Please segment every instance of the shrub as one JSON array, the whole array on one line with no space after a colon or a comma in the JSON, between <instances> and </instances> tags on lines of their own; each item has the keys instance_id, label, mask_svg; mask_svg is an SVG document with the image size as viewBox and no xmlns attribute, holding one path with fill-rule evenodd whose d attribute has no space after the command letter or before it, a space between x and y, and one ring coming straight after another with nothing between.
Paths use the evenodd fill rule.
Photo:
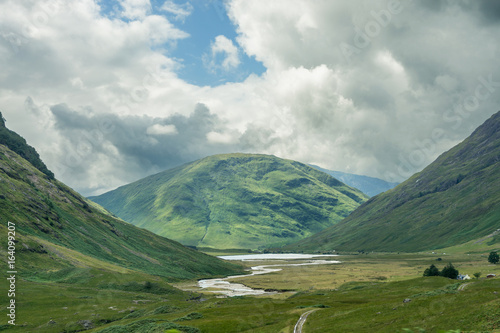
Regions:
<instances>
[{"instance_id":1,"label":"shrub","mask_svg":"<svg viewBox=\"0 0 500 333\"><path fill-rule=\"evenodd\" d=\"M174 319L174 321L187 321L192 320L199 319L203 318L203 315L200 313L196 312L192 312L185 316L180 318Z\"/></svg>"},{"instance_id":2,"label":"shrub","mask_svg":"<svg viewBox=\"0 0 500 333\"><path fill-rule=\"evenodd\" d=\"M498 253L493 251L489 253L488 262L493 263L491 264L496 264L500 261L500 257Z\"/></svg>"},{"instance_id":3,"label":"shrub","mask_svg":"<svg viewBox=\"0 0 500 333\"><path fill-rule=\"evenodd\" d=\"M433 263L430 267L425 270L423 276L439 276L440 274L439 270Z\"/></svg>"},{"instance_id":4,"label":"shrub","mask_svg":"<svg viewBox=\"0 0 500 333\"><path fill-rule=\"evenodd\" d=\"M167 305L163 305L153 310L152 314L164 314L174 312L178 310L179 310L179 308L174 306Z\"/></svg>"},{"instance_id":5,"label":"shrub","mask_svg":"<svg viewBox=\"0 0 500 333\"><path fill-rule=\"evenodd\" d=\"M451 279L455 279L458 277L459 273L460 272L456 269L454 267L450 262L448 265L444 267L440 274L440 276L446 277Z\"/></svg>"}]
</instances>

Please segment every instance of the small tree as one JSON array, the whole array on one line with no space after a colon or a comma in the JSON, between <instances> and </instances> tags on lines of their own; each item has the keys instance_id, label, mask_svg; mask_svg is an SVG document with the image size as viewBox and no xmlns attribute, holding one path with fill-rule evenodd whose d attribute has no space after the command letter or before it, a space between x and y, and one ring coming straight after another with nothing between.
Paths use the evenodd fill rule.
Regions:
<instances>
[{"instance_id":1,"label":"small tree","mask_svg":"<svg viewBox=\"0 0 500 333\"><path fill-rule=\"evenodd\" d=\"M493 251L489 253L488 262L493 263L491 264L496 264L500 261L500 257L498 253Z\"/></svg>"},{"instance_id":2,"label":"small tree","mask_svg":"<svg viewBox=\"0 0 500 333\"><path fill-rule=\"evenodd\" d=\"M476 279L480 279L478 278L483 274L481 272L477 272L472 275L474 275Z\"/></svg>"},{"instance_id":3,"label":"small tree","mask_svg":"<svg viewBox=\"0 0 500 333\"><path fill-rule=\"evenodd\" d=\"M451 279L455 279L458 277L459 273L460 272L456 269L454 267L450 262L448 265L443 268L440 275Z\"/></svg>"},{"instance_id":4,"label":"small tree","mask_svg":"<svg viewBox=\"0 0 500 333\"><path fill-rule=\"evenodd\" d=\"M430 267L425 270L423 275L426 276L439 276L440 274L439 270L433 263Z\"/></svg>"}]
</instances>

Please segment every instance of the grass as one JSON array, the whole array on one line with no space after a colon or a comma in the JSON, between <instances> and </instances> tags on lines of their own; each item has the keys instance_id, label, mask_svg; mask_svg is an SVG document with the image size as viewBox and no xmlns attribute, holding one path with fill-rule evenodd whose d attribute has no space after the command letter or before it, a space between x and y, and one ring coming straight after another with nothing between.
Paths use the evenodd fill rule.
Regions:
<instances>
[{"instance_id":1,"label":"grass","mask_svg":"<svg viewBox=\"0 0 500 333\"><path fill-rule=\"evenodd\" d=\"M327 327L333 327L340 332L394 332L401 331L405 328L415 328L419 327L432 332L450 329L488 331L500 328L498 319L493 319L498 314L498 307L500 300L493 292L500 286L498 281L483 281L467 289L463 292L451 293L432 293L426 294L429 290L444 289L456 282L441 278L420 278L390 283L369 283L347 290L340 289L336 292L326 294L323 303L331 307L314 313L306 325L306 330L315 331L328 331ZM422 296L411 299L411 294L418 294ZM403 303L405 298L410 298L411 302ZM493 310L496 305L497 310Z\"/></svg>"},{"instance_id":2,"label":"grass","mask_svg":"<svg viewBox=\"0 0 500 333\"><path fill-rule=\"evenodd\" d=\"M500 265L489 265L482 254L378 254L348 255L337 258L344 262L337 265L313 266L285 267L281 272L254 277L236 279L236 281L255 287L297 289L274 297L248 297L218 298L214 295L185 292L173 288L161 277L135 272L118 272L101 269L81 269L56 272L28 280L23 278L18 281L18 326L7 331L16 332L75 332L84 329L83 325L90 322L93 327L89 332L162 332L175 329L180 332L239 332L290 333L301 314L312 309L319 309L310 315L305 325L305 332L404 332L403 328L418 332L420 327L427 332L456 329L471 331L493 332L500 330L500 279L473 279L462 292L458 290L459 282L439 277L421 278L423 270L433 262L440 268L450 261L462 272L467 273L478 271L500 273ZM0 280L0 290L5 290L6 282ZM2 307L0 316L4 317L7 311ZM246 265L260 264L253 262L242 262ZM435 261L439 255L443 260ZM411 302L403 303L409 297Z\"/></svg>"},{"instance_id":3,"label":"grass","mask_svg":"<svg viewBox=\"0 0 500 333\"><path fill-rule=\"evenodd\" d=\"M122 270L133 270L164 277L173 281L236 273L241 272L241 268L231 263L226 263L215 258L185 247L180 244L129 224L110 215L102 209L97 209L84 198L57 180L50 180L25 160L4 146L0 145L0 190L2 196L0 203L0 254L6 258L7 220L16 223L17 254L19 271L43 276L47 271L78 267L79 268L92 267L97 268L118 267Z\"/></svg>"},{"instance_id":4,"label":"grass","mask_svg":"<svg viewBox=\"0 0 500 333\"><path fill-rule=\"evenodd\" d=\"M261 249L271 246L280 246L309 236L341 220L368 198L364 194L315 169L300 163L265 155L229 154L208 157L143 179L92 199L125 220L159 234L191 246L220 249Z\"/></svg>"},{"instance_id":5,"label":"grass","mask_svg":"<svg viewBox=\"0 0 500 333\"><path fill-rule=\"evenodd\" d=\"M306 322L305 332L403 332L407 329L419 332L421 327L426 333L456 329L493 332L500 329L496 308L500 303L500 297L494 291L500 292L500 279L473 279L464 291L457 291L461 282L439 277L429 278L421 277L425 268L434 263L440 268L450 261L463 273L471 275L477 271L500 273L500 265L490 265L481 253L471 255L464 253L444 254L430 253L398 254L379 253L341 256L342 264L311 266L286 267L280 272L250 277L239 278L232 280L254 288L273 289L295 289L294 292L283 293L286 297L247 297L220 300L216 316L207 315L204 311L204 319L192 322L206 332L244 332L248 331L263 332L290 332L301 313L311 308L320 308ZM242 262L248 266L279 263L279 261L255 262ZM402 303L405 298L410 298L412 302Z\"/></svg>"},{"instance_id":6,"label":"grass","mask_svg":"<svg viewBox=\"0 0 500 333\"><path fill-rule=\"evenodd\" d=\"M122 322L129 323L133 320L147 315L151 316L157 313L159 308L171 307L169 312L182 314L183 309L189 309L195 295L176 290L160 278L136 273L128 273L124 274L100 270L91 270L86 272L85 282L61 280L59 276L51 276L55 279L51 283L47 277L44 282L36 282L19 279L16 284L17 326L8 330L15 332L75 332L84 329L84 324L89 322L92 327L100 327L109 323ZM99 288L104 282L112 283L118 286L126 286L131 284L144 285L144 280L153 281L165 291L152 293L147 290L139 288L131 290L127 288L118 288L126 290ZM0 313L4 318L7 310L2 307ZM5 291L6 285L2 280L0 288Z\"/></svg>"}]
</instances>

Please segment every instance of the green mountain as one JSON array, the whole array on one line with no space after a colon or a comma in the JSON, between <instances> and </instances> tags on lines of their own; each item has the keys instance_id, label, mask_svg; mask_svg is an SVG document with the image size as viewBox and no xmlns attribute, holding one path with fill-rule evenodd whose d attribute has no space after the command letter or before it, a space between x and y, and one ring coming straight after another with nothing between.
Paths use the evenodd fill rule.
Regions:
<instances>
[{"instance_id":1,"label":"green mountain","mask_svg":"<svg viewBox=\"0 0 500 333\"><path fill-rule=\"evenodd\" d=\"M208 157L146 178L91 199L126 221L187 245L225 249L232 248L258 249L273 245L282 245L311 235L341 220L367 199L365 195L330 176L301 163L266 155L229 154Z\"/></svg>"},{"instance_id":2,"label":"green mountain","mask_svg":"<svg viewBox=\"0 0 500 333\"><path fill-rule=\"evenodd\" d=\"M17 259L16 268L20 275L27 279L34 279L52 272L61 271L71 275L78 269L91 267L122 272L133 271L159 276L169 281L174 281L243 272L241 268L218 259L185 247L180 244L129 224L111 216L104 209L82 197L67 186L43 173L0 141L0 241L2 258L6 261L8 257L6 252L7 246L8 222L15 223L16 253Z\"/></svg>"},{"instance_id":3,"label":"green mountain","mask_svg":"<svg viewBox=\"0 0 500 333\"><path fill-rule=\"evenodd\" d=\"M361 206L343 221L311 237L285 248L292 251L314 251L337 250L360 251L374 250L379 251L417 251L448 247L491 235L488 241L500 243L500 235L496 232L500 225L500 111L473 132L471 136L441 156L426 168L395 188L372 198Z\"/></svg>"},{"instance_id":4,"label":"green mountain","mask_svg":"<svg viewBox=\"0 0 500 333\"><path fill-rule=\"evenodd\" d=\"M8 129L5 124L5 119L0 111L0 143L6 146L10 149L15 152L28 161L40 171L46 175L51 179L54 179L54 175L46 166L40 158L39 154L37 153L35 149L27 144L25 139L16 133Z\"/></svg>"},{"instance_id":5,"label":"green mountain","mask_svg":"<svg viewBox=\"0 0 500 333\"><path fill-rule=\"evenodd\" d=\"M328 174L337 179L350 186L358 189L370 197L371 197L391 189L398 185L399 183L390 182L377 178L366 176L353 174L337 171L327 170L315 165L311 165L312 167L317 169Z\"/></svg>"}]
</instances>

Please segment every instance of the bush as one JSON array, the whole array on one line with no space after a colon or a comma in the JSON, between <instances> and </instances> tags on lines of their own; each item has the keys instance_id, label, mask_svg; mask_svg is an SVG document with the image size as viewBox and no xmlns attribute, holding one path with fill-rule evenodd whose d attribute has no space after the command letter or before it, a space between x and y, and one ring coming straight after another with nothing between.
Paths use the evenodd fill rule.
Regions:
<instances>
[{"instance_id":1,"label":"bush","mask_svg":"<svg viewBox=\"0 0 500 333\"><path fill-rule=\"evenodd\" d=\"M446 277L451 279L455 279L459 276L459 271L455 269L453 265L450 262L448 265L444 267L442 271L438 271L440 270L433 264L428 268L425 270L423 276L439 276Z\"/></svg>"},{"instance_id":2,"label":"bush","mask_svg":"<svg viewBox=\"0 0 500 333\"><path fill-rule=\"evenodd\" d=\"M187 321L192 320L199 319L203 318L203 315L200 313L196 312L192 312L185 316L180 318L174 319L174 321Z\"/></svg>"},{"instance_id":3,"label":"bush","mask_svg":"<svg viewBox=\"0 0 500 333\"><path fill-rule=\"evenodd\" d=\"M129 313L129 314L122 318L123 319L139 318L145 315L145 310L141 309L142 310L136 310L132 312Z\"/></svg>"},{"instance_id":4,"label":"bush","mask_svg":"<svg viewBox=\"0 0 500 333\"><path fill-rule=\"evenodd\" d=\"M178 310L179 310L179 308L174 306L168 305L163 305L153 310L152 314L164 314L174 312Z\"/></svg>"},{"instance_id":5,"label":"bush","mask_svg":"<svg viewBox=\"0 0 500 333\"><path fill-rule=\"evenodd\" d=\"M440 276L446 277L451 279L455 279L458 277L459 273L460 272L456 269L454 267L450 262L448 265L444 267L440 274Z\"/></svg>"},{"instance_id":6,"label":"bush","mask_svg":"<svg viewBox=\"0 0 500 333\"><path fill-rule=\"evenodd\" d=\"M156 283L152 283L147 280L144 284L133 281L121 285L113 283L109 283L101 284L97 286L100 289L104 289L119 290L135 292L142 292L154 294L168 294L174 291L167 289Z\"/></svg>"},{"instance_id":7,"label":"bush","mask_svg":"<svg viewBox=\"0 0 500 333\"><path fill-rule=\"evenodd\" d=\"M423 276L440 276L440 273L438 268L433 264L430 267L425 270Z\"/></svg>"},{"instance_id":8,"label":"bush","mask_svg":"<svg viewBox=\"0 0 500 333\"><path fill-rule=\"evenodd\" d=\"M498 253L493 251L494 252L490 252L488 259L488 263L489 262L493 264L497 264L500 260L500 257Z\"/></svg>"},{"instance_id":9,"label":"bush","mask_svg":"<svg viewBox=\"0 0 500 333\"><path fill-rule=\"evenodd\" d=\"M117 325L105 328L97 331L97 332L102 333L128 333L132 332L137 333L162 333L166 331L189 333L200 333L199 329L193 327L185 326L169 322L160 322L156 320L146 319L133 322L126 325Z\"/></svg>"}]
</instances>

